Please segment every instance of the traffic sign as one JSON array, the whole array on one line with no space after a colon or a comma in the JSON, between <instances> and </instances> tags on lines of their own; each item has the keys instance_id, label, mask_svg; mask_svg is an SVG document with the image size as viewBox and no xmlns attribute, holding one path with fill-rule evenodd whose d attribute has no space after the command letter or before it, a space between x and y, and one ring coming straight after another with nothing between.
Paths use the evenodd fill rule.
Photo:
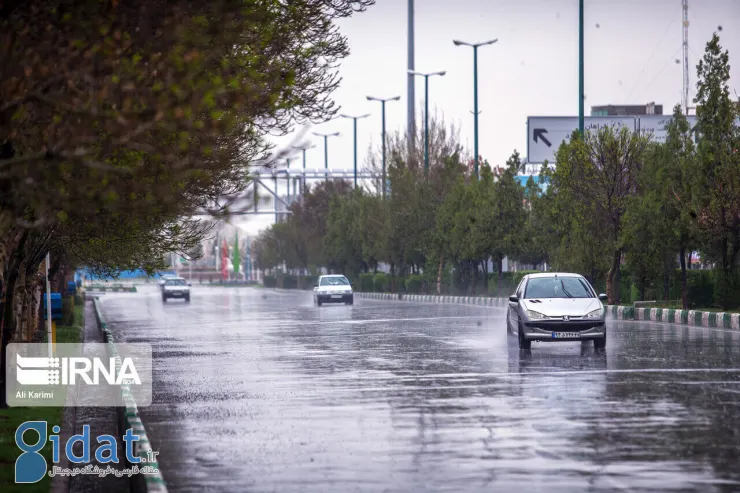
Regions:
<instances>
[{"instance_id":1,"label":"traffic sign","mask_svg":"<svg viewBox=\"0 0 740 493\"><path fill-rule=\"evenodd\" d=\"M665 143L667 136L666 126L669 124L672 119L672 115L647 115L637 117L636 128L643 132L652 132L652 138L650 139L656 142ZM692 131L696 124L696 116L690 115L686 117L692 129Z\"/></svg>"},{"instance_id":2,"label":"traffic sign","mask_svg":"<svg viewBox=\"0 0 740 493\"><path fill-rule=\"evenodd\" d=\"M555 154L562 143L571 136L574 131L578 130L579 124L578 117L555 117L546 116L542 117L528 117L527 163L542 163L546 160L550 163L555 163ZM584 130L588 132L607 126L620 127L625 126L632 131L635 127L635 117L584 117Z\"/></svg>"},{"instance_id":3,"label":"traffic sign","mask_svg":"<svg viewBox=\"0 0 740 493\"><path fill-rule=\"evenodd\" d=\"M546 159L551 164L555 164L555 156L560 145L578 129L578 117L545 117L528 117L527 162L535 164L543 163ZM673 115L645 115L641 116L609 117L584 117L584 131L590 131L608 126L613 126L617 128L624 126L631 130L647 131L652 133L651 141L665 143L667 135L666 126L671 120ZM694 114L687 117L693 131L697 123L697 118ZM740 117L736 121L736 126L740 127Z\"/></svg>"}]
</instances>

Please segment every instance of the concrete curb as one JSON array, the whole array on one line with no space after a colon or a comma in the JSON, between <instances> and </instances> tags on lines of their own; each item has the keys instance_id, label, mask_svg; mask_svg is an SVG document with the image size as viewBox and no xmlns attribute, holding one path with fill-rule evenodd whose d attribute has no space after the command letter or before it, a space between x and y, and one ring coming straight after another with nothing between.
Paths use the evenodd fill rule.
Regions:
<instances>
[{"instance_id":1,"label":"concrete curb","mask_svg":"<svg viewBox=\"0 0 740 493\"><path fill-rule=\"evenodd\" d=\"M122 393L123 407L117 408L119 433L123 435L129 428L140 438L133 453L141 458L140 468L148 466L159 469L158 461L147 462L148 452L152 450L148 436L139 415L135 400L127 385L122 385ZM147 493L152 492L167 493L167 486L160 472L153 474L140 474L132 475L130 487L133 493ZM116 358L117 367L122 363L120 359L113 336L103 316L97 296L93 300L98 327L105 342L110 356Z\"/></svg>"},{"instance_id":2,"label":"concrete curb","mask_svg":"<svg viewBox=\"0 0 740 493\"><path fill-rule=\"evenodd\" d=\"M127 287L117 286L93 285L88 288L90 291L101 292L137 292L136 286Z\"/></svg>"},{"instance_id":3,"label":"concrete curb","mask_svg":"<svg viewBox=\"0 0 740 493\"><path fill-rule=\"evenodd\" d=\"M689 310L682 310L655 308L636 308L629 306L607 305L607 314L614 319L651 321L673 323L692 326L740 330L740 314L735 313L712 312ZM421 303L448 304L461 304L481 306L502 307L507 306L509 298L504 298L424 295L395 293L376 293L354 292L355 296L362 299L367 299L391 301L403 301Z\"/></svg>"}]
</instances>

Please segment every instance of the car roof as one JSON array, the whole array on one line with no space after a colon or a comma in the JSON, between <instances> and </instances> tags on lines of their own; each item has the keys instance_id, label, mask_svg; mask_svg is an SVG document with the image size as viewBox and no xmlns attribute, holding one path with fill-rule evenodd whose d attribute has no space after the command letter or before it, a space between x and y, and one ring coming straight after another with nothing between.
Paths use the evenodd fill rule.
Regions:
<instances>
[{"instance_id":1,"label":"car roof","mask_svg":"<svg viewBox=\"0 0 740 493\"><path fill-rule=\"evenodd\" d=\"M165 280L185 280L184 278L175 276L170 276Z\"/></svg>"},{"instance_id":2,"label":"car roof","mask_svg":"<svg viewBox=\"0 0 740 493\"><path fill-rule=\"evenodd\" d=\"M529 274L525 277L530 278L539 278L556 277L554 276L563 277L575 277L582 278L583 276L579 274L575 273L561 272L544 272L540 273Z\"/></svg>"}]
</instances>

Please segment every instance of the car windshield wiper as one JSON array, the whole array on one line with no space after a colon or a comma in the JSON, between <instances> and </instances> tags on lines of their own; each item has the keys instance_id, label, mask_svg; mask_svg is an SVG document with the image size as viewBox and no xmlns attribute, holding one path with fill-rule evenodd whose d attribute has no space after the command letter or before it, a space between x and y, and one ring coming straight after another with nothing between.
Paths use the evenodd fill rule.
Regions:
<instances>
[{"instance_id":1,"label":"car windshield wiper","mask_svg":"<svg viewBox=\"0 0 740 493\"><path fill-rule=\"evenodd\" d=\"M564 294L569 298L573 298L573 296L569 293L565 287L563 282L561 278L561 286Z\"/></svg>"}]
</instances>

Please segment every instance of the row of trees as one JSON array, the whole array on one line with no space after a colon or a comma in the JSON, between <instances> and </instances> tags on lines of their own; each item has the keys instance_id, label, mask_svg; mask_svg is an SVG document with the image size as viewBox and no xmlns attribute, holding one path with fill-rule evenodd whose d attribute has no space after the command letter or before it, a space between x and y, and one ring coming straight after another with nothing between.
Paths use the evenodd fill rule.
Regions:
<instances>
[{"instance_id":1,"label":"row of trees","mask_svg":"<svg viewBox=\"0 0 740 493\"><path fill-rule=\"evenodd\" d=\"M643 299L649 289L660 299L669 299L678 268L682 304L688 307L687 261L694 250L714 263L714 304L724 308L739 304L738 264L740 249L740 137L736 123L740 110L728 93L729 59L715 34L698 66L697 125L692 130L681 107L675 107L664 144L654 142L644 133L604 128L581 137L577 132L558 150L555 166L544 166L536 184L531 178L524 187L515 178L524 168L516 151L502 168L483 164L479 180L474 179L454 132L445 132L443 122L432 126L431 169L426 176L419 155L409 154L402 135L389 140L391 193L385 201L373 190L354 189L345 182L322 182L292 206L292 214L262 234L255 246L256 261L263 270L280 266L307 271L321 266L356 278L360 273L376 271L380 263L389 265L392 277L422 276L427 292L442 292L446 277L472 294L503 277L502 261L506 257L524 264L582 273L597 285L604 284L611 303L618 303L622 296L621 277L625 271ZM487 272L490 259L495 272Z\"/></svg>"},{"instance_id":2,"label":"row of trees","mask_svg":"<svg viewBox=\"0 0 740 493\"><path fill-rule=\"evenodd\" d=\"M228 197L238 196L247 184L248 163L267 155L266 133L286 132L296 123L331 119L337 109L327 95L339 84L335 64L349 53L346 39L338 32L335 20L365 9L373 0L295 0L290 2L245 0L215 0L203 2L172 0L78 1L74 0L11 0L0 3L0 242L1 398L4 402L5 348L10 341L32 332L37 324L42 281L39 266L49 251L52 259L50 274L58 278L78 265L103 274L134 268L157 269L168 252L192 253L207 232L210 222L190 218L202 213L228 213Z\"/></svg>"}]
</instances>

